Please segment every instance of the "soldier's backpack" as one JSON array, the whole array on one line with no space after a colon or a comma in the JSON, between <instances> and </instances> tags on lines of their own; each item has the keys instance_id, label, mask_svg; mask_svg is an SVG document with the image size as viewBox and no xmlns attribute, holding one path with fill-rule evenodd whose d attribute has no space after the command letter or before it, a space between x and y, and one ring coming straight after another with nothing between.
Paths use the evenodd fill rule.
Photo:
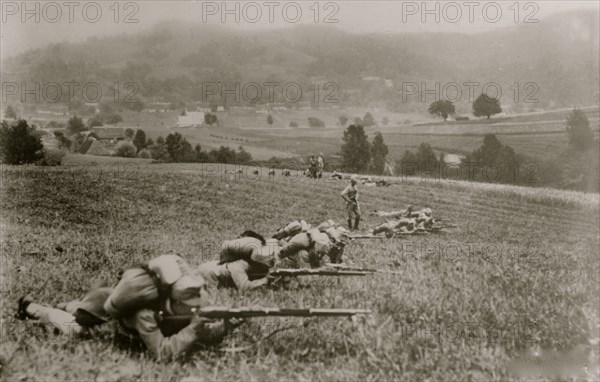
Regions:
<instances>
[{"instance_id":1,"label":"soldier's backpack","mask_svg":"<svg viewBox=\"0 0 600 382\"><path fill-rule=\"evenodd\" d=\"M253 237L246 236L232 240L223 241L219 260L221 264L228 263L240 260L252 261L251 257L254 251L260 250L263 244L260 239Z\"/></svg>"},{"instance_id":2,"label":"soldier's backpack","mask_svg":"<svg viewBox=\"0 0 600 382\"><path fill-rule=\"evenodd\" d=\"M306 232L311 229L311 225L306 222L307 221L302 220L298 220L289 223L286 225L278 229L276 233L273 236L273 238L278 239L290 238L302 232Z\"/></svg>"},{"instance_id":3,"label":"soldier's backpack","mask_svg":"<svg viewBox=\"0 0 600 382\"><path fill-rule=\"evenodd\" d=\"M113 318L129 317L141 309L160 309L170 294L171 286L184 274L192 273L190 266L180 257L175 255L162 255L152 260L147 264L134 267L124 271L118 283L104 304L104 310Z\"/></svg>"}]
</instances>

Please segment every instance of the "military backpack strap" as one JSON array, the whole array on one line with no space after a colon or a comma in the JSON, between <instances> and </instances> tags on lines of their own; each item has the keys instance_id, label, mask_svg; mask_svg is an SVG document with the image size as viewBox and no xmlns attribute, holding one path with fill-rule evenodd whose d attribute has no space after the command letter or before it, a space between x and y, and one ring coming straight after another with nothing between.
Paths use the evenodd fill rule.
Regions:
<instances>
[{"instance_id":1,"label":"military backpack strap","mask_svg":"<svg viewBox=\"0 0 600 382\"><path fill-rule=\"evenodd\" d=\"M159 309L164 309L167 300L170 296L172 287L172 285L167 285L163 284L158 276L154 271L150 270L147 264L142 264L144 265L139 266L146 271L150 276L154 282L158 291L159 298L158 299L157 305L152 308Z\"/></svg>"}]
</instances>

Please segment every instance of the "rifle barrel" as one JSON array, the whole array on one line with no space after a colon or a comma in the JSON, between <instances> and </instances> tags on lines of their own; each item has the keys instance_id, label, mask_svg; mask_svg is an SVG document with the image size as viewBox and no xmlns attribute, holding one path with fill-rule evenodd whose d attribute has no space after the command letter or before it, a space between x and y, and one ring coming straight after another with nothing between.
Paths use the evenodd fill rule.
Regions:
<instances>
[{"instance_id":1,"label":"rifle barrel","mask_svg":"<svg viewBox=\"0 0 600 382\"><path fill-rule=\"evenodd\" d=\"M194 313L204 317L217 319L224 318L245 318L256 317L279 316L294 316L298 317L313 316L351 316L359 314L370 314L372 311L365 309L337 309L315 308L279 308L247 307L239 308L217 307L209 307L199 309Z\"/></svg>"},{"instance_id":2,"label":"rifle barrel","mask_svg":"<svg viewBox=\"0 0 600 382\"><path fill-rule=\"evenodd\" d=\"M279 269L270 272L270 275L275 276L292 276L290 277L299 276L311 275L330 276L364 276L369 274L372 272L360 271L346 270L314 269Z\"/></svg>"},{"instance_id":3,"label":"rifle barrel","mask_svg":"<svg viewBox=\"0 0 600 382\"><path fill-rule=\"evenodd\" d=\"M379 273L394 274L401 275L402 273L400 272L382 269L364 268L362 267L348 266L341 264L327 263L326 266L330 266L341 270L349 270L366 272L371 273Z\"/></svg>"}]
</instances>

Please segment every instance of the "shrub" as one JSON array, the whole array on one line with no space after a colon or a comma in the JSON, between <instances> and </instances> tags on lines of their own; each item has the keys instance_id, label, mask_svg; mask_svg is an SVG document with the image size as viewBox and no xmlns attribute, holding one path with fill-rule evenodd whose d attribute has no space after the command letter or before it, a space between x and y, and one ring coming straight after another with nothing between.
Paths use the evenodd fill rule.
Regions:
<instances>
[{"instance_id":1,"label":"shrub","mask_svg":"<svg viewBox=\"0 0 600 382\"><path fill-rule=\"evenodd\" d=\"M136 152L137 152L136 148L131 142L127 141L122 141L117 144L115 151L115 156L122 157L133 158L136 156Z\"/></svg>"},{"instance_id":2,"label":"shrub","mask_svg":"<svg viewBox=\"0 0 600 382\"><path fill-rule=\"evenodd\" d=\"M294 121L291 121L289 124L290 127L294 128L298 127L298 123Z\"/></svg>"},{"instance_id":3,"label":"shrub","mask_svg":"<svg viewBox=\"0 0 600 382\"><path fill-rule=\"evenodd\" d=\"M311 127L325 127L325 123L319 119L315 117L308 117L308 125Z\"/></svg>"},{"instance_id":4,"label":"shrub","mask_svg":"<svg viewBox=\"0 0 600 382\"><path fill-rule=\"evenodd\" d=\"M0 129L0 156L5 164L9 164L16 165L20 164L33 163L42 158L42 152L43 146L39 134L24 120L19 120L9 126L7 122L3 122Z\"/></svg>"},{"instance_id":5,"label":"shrub","mask_svg":"<svg viewBox=\"0 0 600 382\"><path fill-rule=\"evenodd\" d=\"M43 157L37 163L38 165L45 166L58 166L62 164L62 160L65 155L61 150L53 149L49 149L43 148Z\"/></svg>"},{"instance_id":6,"label":"shrub","mask_svg":"<svg viewBox=\"0 0 600 382\"><path fill-rule=\"evenodd\" d=\"M151 157L149 150L143 149L138 153L138 157L141 158L146 159L150 159Z\"/></svg>"}]
</instances>

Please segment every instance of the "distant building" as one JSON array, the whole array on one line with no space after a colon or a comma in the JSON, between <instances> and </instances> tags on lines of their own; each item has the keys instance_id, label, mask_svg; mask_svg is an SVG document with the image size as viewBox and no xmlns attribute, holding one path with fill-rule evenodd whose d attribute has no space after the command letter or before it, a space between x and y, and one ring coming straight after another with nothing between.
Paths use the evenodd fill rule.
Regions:
<instances>
[{"instance_id":1,"label":"distant building","mask_svg":"<svg viewBox=\"0 0 600 382\"><path fill-rule=\"evenodd\" d=\"M125 133L125 129L121 127L95 127L91 129L90 133L92 133L96 136L99 141L106 141L115 142L123 140L126 138Z\"/></svg>"},{"instance_id":2,"label":"distant building","mask_svg":"<svg viewBox=\"0 0 600 382\"><path fill-rule=\"evenodd\" d=\"M177 128L189 127L200 127L204 124L204 120L205 112L187 112L186 115L178 117Z\"/></svg>"},{"instance_id":3,"label":"distant building","mask_svg":"<svg viewBox=\"0 0 600 382\"><path fill-rule=\"evenodd\" d=\"M97 114L98 113L100 112L100 104L98 103L85 103L84 105L87 109L91 111L93 107L93 112Z\"/></svg>"},{"instance_id":4,"label":"distant building","mask_svg":"<svg viewBox=\"0 0 600 382\"><path fill-rule=\"evenodd\" d=\"M171 104L166 102L153 102L148 104L147 104L145 108L147 112L166 112L170 110L170 108Z\"/></svg>"}]
</instances>

